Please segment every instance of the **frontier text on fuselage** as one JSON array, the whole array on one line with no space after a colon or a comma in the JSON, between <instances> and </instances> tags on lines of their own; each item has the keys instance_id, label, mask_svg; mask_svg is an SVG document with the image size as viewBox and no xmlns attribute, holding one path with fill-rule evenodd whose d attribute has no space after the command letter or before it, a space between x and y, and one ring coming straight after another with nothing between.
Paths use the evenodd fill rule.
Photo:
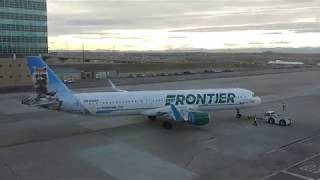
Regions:
<instances>
[{"instance_id":1,"label":"frontier text on fuselage","mask_svg":"<svg viewBox=\"0 0 320 180\"><path fill-rule=\"evenodd\" d=\"M186 105L205 104L225 104L234 103L235 101L236 95L233 93L211 93L209 94L194 94L182 95L184 94L176 95L167 95L166 98L166 103L165 105L167 106L171 104L180 105Z\"/></svg>"}]
</instances>

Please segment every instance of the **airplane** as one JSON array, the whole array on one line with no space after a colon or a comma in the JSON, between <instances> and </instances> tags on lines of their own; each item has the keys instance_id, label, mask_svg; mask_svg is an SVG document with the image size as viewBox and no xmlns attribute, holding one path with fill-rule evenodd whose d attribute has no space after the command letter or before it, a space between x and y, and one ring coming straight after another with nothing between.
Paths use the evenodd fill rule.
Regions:
<instances>
[{"instance_id":1,"label":"airplane","mask_svg":"<svg viewBox=\"0 0 320 180\"><path fill-rule=\"evenodd\" d=\"M196 126L201 126L209 123L209 113L216 110L228 109L232 109L236 110L236 117L241 119L240 109L251 107L261 103L261 98L257 96L251 90L237 88L219 89L207 89L175 90L141 91L128 91L122 90L117 87L109 80L114 92L73 93L58 77L43 60L40 56L28 56L26 62L32 76L33 82L36 92L36 97L28 98L22 101L23 104L54 110L64 111L74 113L79 113L84 115L103 116L132 115L142 115L146 116L151 120L155 120L159 117L165 117L167 120L163 122L164 129L172 129L173 125L172 122L178 122L187 123Z\"/></svg>"}]
</instances>

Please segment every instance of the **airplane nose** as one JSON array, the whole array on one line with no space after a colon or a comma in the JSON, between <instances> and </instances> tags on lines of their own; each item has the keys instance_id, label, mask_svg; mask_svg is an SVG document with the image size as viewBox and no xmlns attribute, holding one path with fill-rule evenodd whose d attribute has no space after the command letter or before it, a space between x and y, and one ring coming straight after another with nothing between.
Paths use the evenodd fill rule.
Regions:
<instances>
[{"instance_id":1,"label":"airplane nose","mask_svg":"<svg viewBox=\"0 0 320 180\"><path fill-rule=\"evenodd\" d=\"M255 104L260 104L262 101L260 97L255 97L254 102L255 100Z\"/></svg>"}]
</instances>

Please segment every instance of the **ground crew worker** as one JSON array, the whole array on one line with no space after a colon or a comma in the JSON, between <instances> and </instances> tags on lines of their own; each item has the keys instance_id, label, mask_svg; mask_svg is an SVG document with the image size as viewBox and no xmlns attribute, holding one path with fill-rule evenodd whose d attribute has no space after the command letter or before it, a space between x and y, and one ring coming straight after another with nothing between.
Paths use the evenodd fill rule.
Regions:
<instances>
[{"instance_id":1,"label":"ground crew worker","mask_svg":"<svg viewBox=\"0 0 320 180\"><path fill-rule=\"evenodd\" d=\"M286 104L284 102L282 105L283 112L287 111L286 110Z\"/></svg>"},{"instance_id":2,"label":"ground crew worker","mask_svg":"<svg viewBox=\"0 0 320 180\"><path fill-rule=\"evenodd\" d=\"M253 121L253 125L255 126L259 125L257 123L257 120L256 115L253 115L252 117Z\"/></svg>"}]
</instances>

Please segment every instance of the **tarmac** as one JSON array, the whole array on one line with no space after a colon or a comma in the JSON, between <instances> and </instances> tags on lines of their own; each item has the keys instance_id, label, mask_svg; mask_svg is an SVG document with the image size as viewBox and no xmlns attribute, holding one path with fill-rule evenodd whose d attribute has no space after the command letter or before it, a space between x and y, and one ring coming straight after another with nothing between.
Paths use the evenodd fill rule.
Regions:
<instances>
[{"instance_id":1,"label":"tarmac","mask_svg":"<svg viewBox=\"0 0 320 180\"><path fill-rule=\"evenodd\" d=\"M286 103L287 107L285 114L290 115L294 121L293 125L286 127L271 125L259 120L257 127L244 117L238 121L235 117L235 110L218 111L210 113L212 117L209 125L201 127L195 127L185 124L174 124L174 129L169 131L161 128L161 121L150 122L142 116L102 117L92 117L45 110L28 107L20 104L20 100L31 93L0 94L0 180L44 180L48 179L61 180L98 180L102 179L137 180L145 179L166 180L244 179L291 180L320 179L320 115L319 111L320 93L320 71L298 72L249 76L173 82L123 86L120 87L127 90L191 89L208 88L246 88L255 92L264 101L261 105L241 111L243 115L250 115L255 114L260 118L266 110L282 111L282 104ZM109 87L74 89L79 92L96 91L107 91Z\"/></svg>"}]
</instances>

